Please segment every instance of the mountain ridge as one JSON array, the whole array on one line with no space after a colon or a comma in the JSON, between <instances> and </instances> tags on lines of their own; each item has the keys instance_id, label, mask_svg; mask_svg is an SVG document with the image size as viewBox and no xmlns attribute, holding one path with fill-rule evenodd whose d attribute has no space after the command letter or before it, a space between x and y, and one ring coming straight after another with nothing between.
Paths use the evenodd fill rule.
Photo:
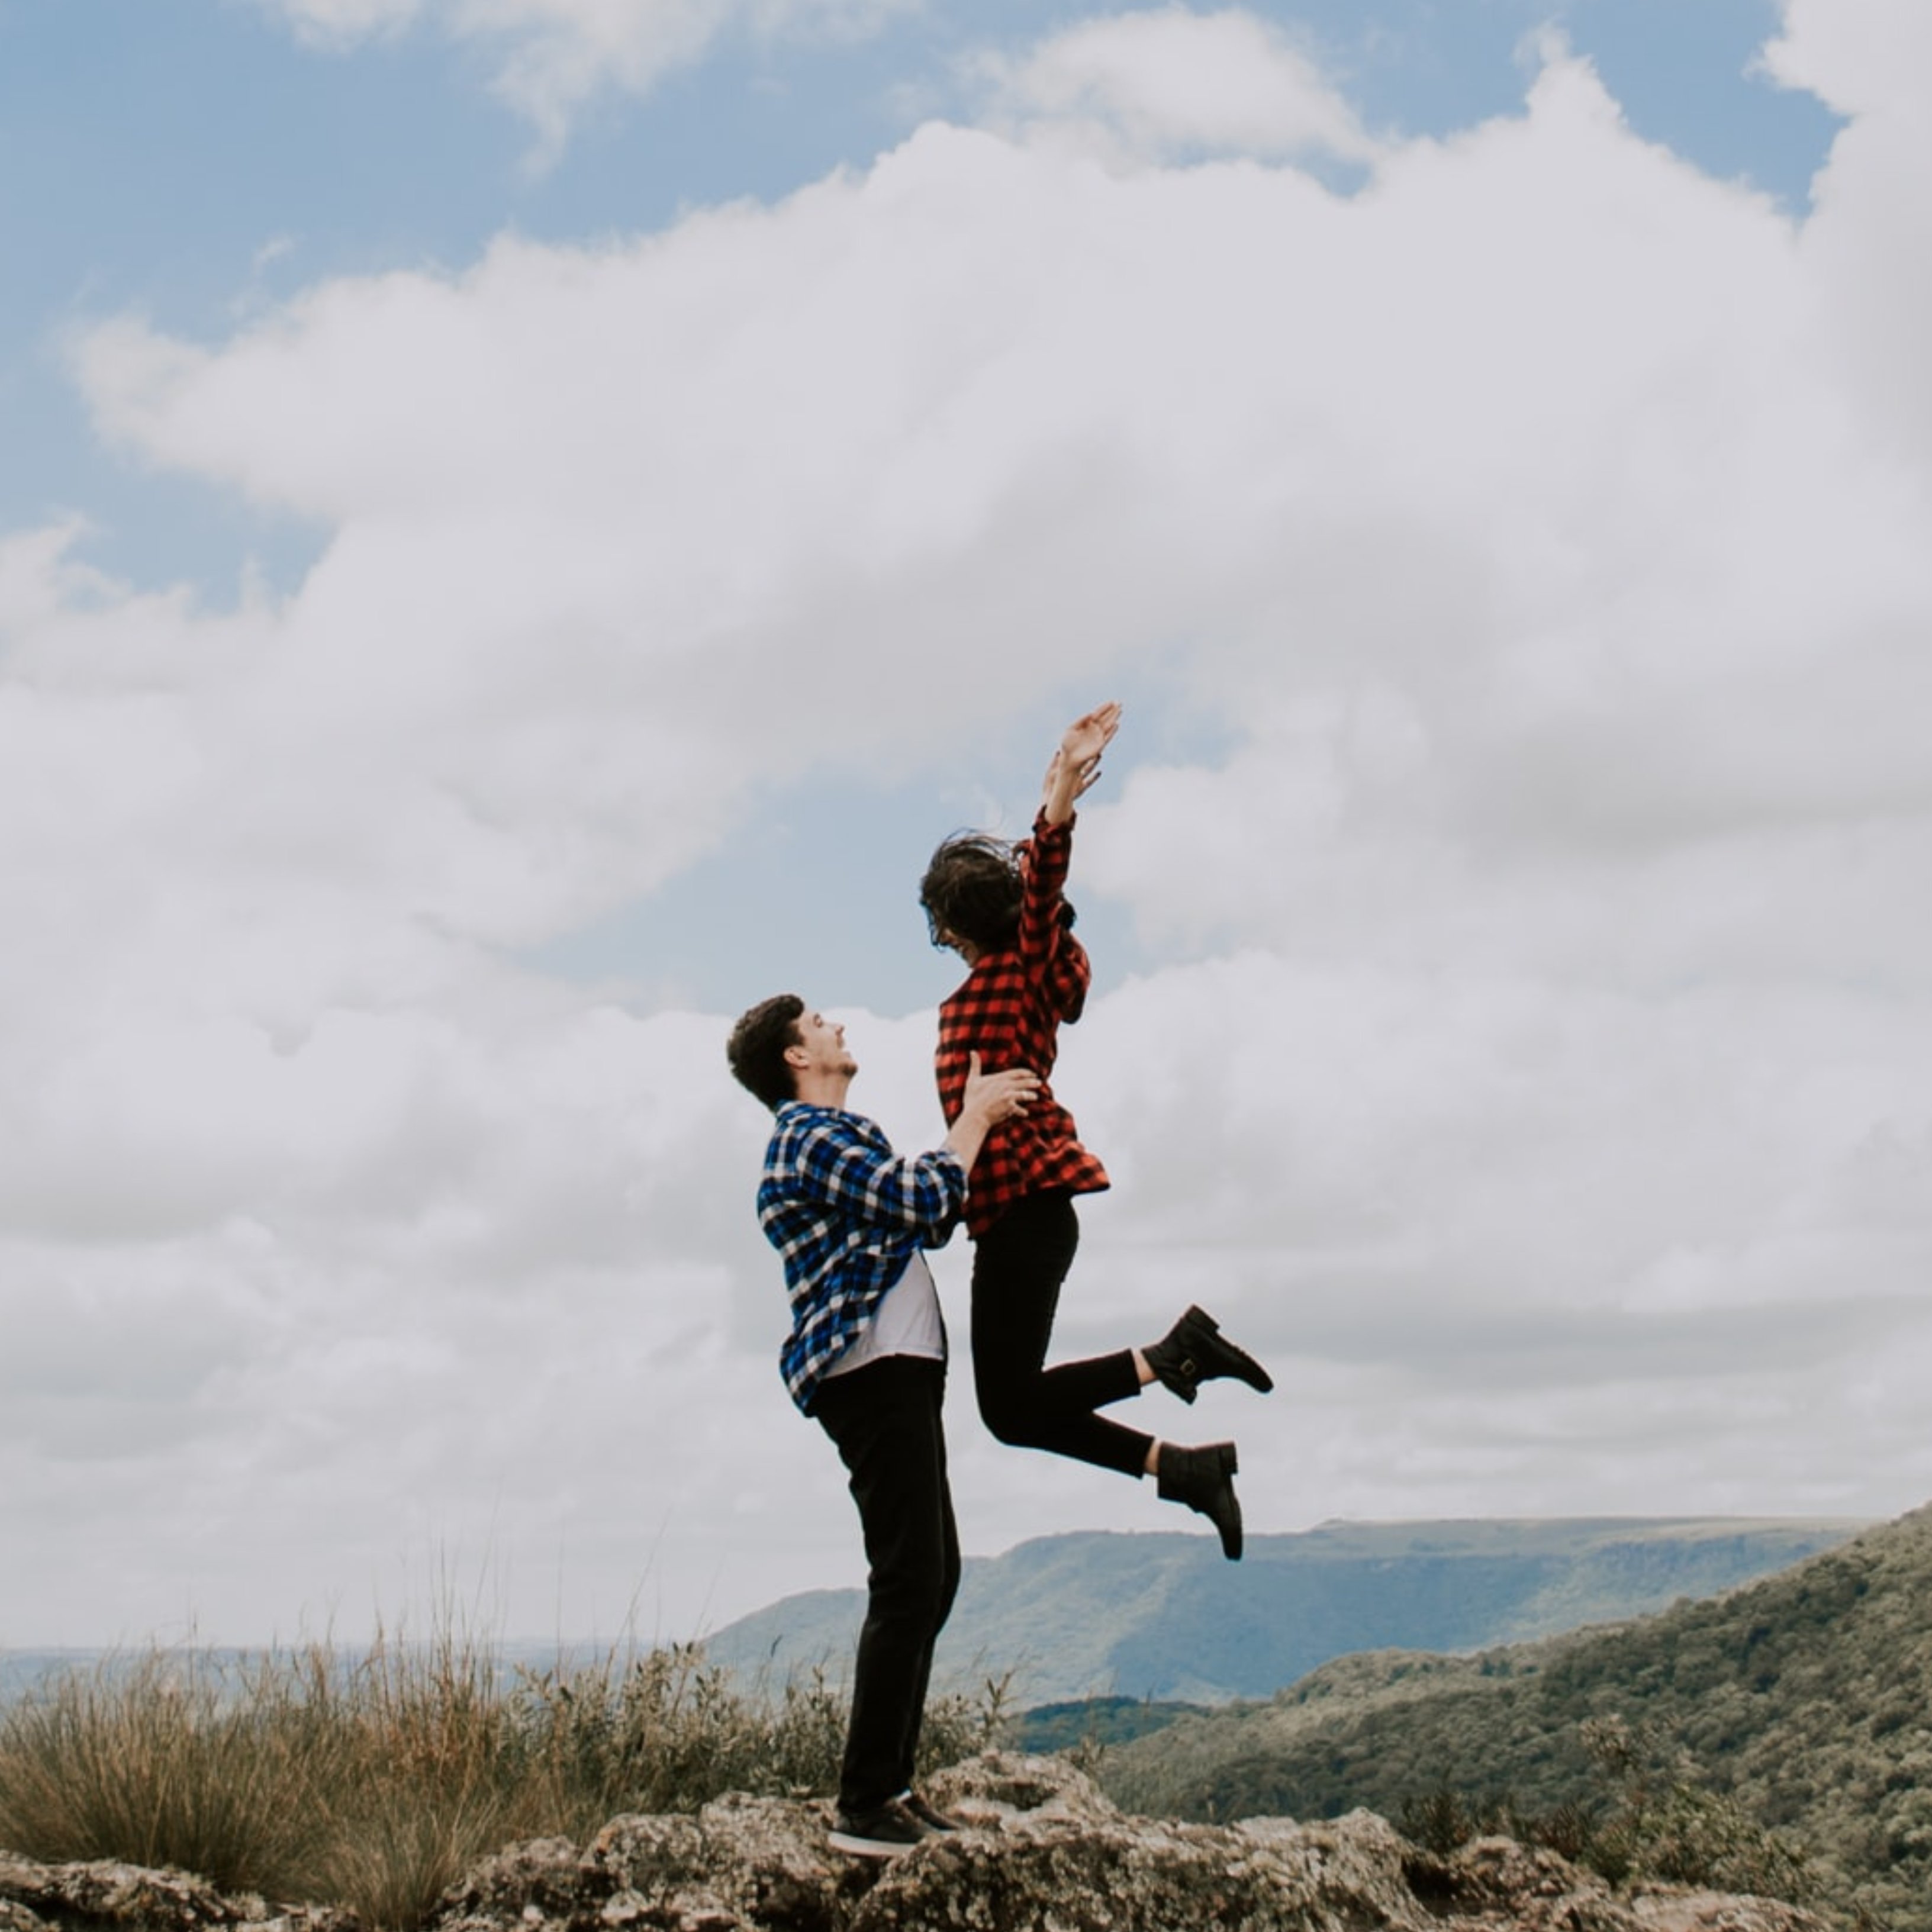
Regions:
<instances>
[{"instance_id":1,"label":"mountain ridge","mask_svg":"<svg viewBox=\"0 0 1932 1932\"><path fill-rule=\"evenodd\" d=\"M934 1684L960 1689L1010 1670L1012 1702L1040 1704L1108 1694L1211 1705L1268 1696L1336 1656L1375 1648L1472 1652L1598 1622L1619 1621L1733 1588L1845 1541L1870 1522L1833 1517L1591 1517L1328 1522L1304 1532L1250 1534L1241 1564L1226 1564L1213 1537L1180 1532L1072 1532L1028 1540L997 1557L967 1558L958 1599L935 1657ZM704 1640L707 1658L740 1677L777 1678L818 1666L842 1676L863 1614L863 1592L856 1589L800 1592L728 1624Z\"/></svg>"}]
</instances>

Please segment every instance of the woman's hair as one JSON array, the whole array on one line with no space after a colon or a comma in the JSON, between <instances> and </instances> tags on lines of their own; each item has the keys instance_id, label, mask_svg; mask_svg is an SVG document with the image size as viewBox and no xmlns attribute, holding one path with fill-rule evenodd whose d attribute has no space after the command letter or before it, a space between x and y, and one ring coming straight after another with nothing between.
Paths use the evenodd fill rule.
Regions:
<instances>
[{"instance_id":1,"label":"woman's hair","mask_svg":"<svg viewBox=\"0 0 1932 1932\"><path fill-rule=\"evenodd\" d=\"M962 832L950 836L936 850L922 880L920 898L926 914L934 944L946 944L946 934L965 941L981 952L1010 944L1017 931L1023 889L1018 860L1012 845L988 833Z\"/></svg>"},{"instance_id":2,"label":"woman's hair","mask_svg":"<svg viewBox=\"0 0 1932 1932\"><path fill-rule=\"evenodd\" d=\"M726 1051L732 1072L739 1082L774 1112L783 1102L796 1097L794 1071L784 1058L787 1048L800 1042L796 1024L806 1009L801 997L789 993L770 998L747 1010L734 1024Z\"/></svg>"}]
</instances>

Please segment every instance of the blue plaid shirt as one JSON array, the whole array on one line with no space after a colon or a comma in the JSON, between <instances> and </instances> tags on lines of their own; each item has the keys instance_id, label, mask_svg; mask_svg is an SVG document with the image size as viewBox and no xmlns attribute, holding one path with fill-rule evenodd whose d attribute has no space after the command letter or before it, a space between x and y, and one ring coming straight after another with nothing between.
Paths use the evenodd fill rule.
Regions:
<instances>
[{"instance_id":1,"label":"blue plaid shirt","mask_svg":"<svg viewBox=\"0 0 1932 1932\"><path fill-rule=\"evenodd\" d=\"M896 1155L882 1130L868 1118L842 1110L796 1101L779 1106L758 1195L759 1223L783 1260L792 1318L792 1329L780 1353L780 1370L795 1402L807 1412L818 1383L866 1327L917 1250L944 1245L962 1214L968 1184L965 1168L947 1148L910 1157Z\"/></svg>"}]
</instances>

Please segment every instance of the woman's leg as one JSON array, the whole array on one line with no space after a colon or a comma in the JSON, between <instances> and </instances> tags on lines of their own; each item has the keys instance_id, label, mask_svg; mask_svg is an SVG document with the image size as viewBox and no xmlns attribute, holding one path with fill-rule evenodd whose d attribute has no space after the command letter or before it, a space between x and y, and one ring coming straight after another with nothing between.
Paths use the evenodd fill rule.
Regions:
<instances>
[{"instance_id":1,"label":"woman's leg","mask_svg":"<svg viewBox=\"0 0 1932 1932\"><path fill-rule=\"evenodd\" d=\"M1138 1477L1143 1473L1152 1438L1094 1414L1094 1409L1138 1393L1142 1379L1131 1351L1045 1368L1060 1290L1078 1244L1078 1220L1070 1197L1059 1192L1026 1197L1011 1207L977 1241L972 1283L971 1336L976 1394L982 1418L998 1440L1018 1446L1033 1447Z\"/></svg>"}]
</instances>

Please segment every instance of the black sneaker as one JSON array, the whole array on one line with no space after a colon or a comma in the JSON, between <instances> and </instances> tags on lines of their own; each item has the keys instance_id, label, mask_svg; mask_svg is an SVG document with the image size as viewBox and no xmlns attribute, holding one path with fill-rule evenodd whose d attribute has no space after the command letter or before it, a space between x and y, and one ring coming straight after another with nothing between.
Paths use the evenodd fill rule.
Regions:
<instances>
[{"instance_id":1,"label":"black sneaker","mask_svg":"<svg viewBox=\"0 0 1932 1932\"><path fill-rule=\"evenodd\" d=\"M827 1838L832 1849L859 1856L888 1858L908 1852L933 1834L904 1803L895 1798L878 1807L858 1811L839 1813Z\"/></svg>"},{"instance_id":2,"label":"black sneaker","mask_svg":"<svg viewBox=\"0 0 1932 1932\"><path fill-rule=\"evenodd\" d=\"M956 1832L964 1828L962 1821L946 1814L931 1804L923 1796L915 1792L907 1792L898 1802L931 1833L944 1834Z\"/></svg>"}]
</instances>

